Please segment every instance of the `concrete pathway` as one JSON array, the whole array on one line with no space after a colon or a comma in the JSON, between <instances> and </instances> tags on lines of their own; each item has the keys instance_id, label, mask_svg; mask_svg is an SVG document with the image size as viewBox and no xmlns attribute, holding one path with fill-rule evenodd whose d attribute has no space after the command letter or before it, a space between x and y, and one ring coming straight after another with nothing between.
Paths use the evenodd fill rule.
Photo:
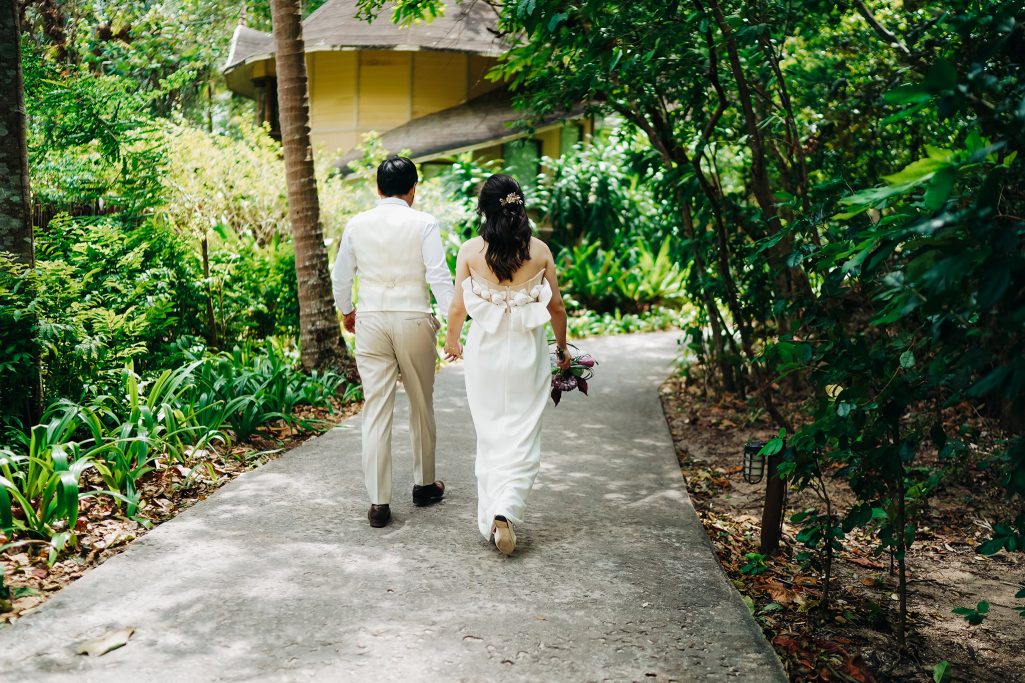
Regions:
<instances>
[{"instance_id":1,"label":"concrete pathway","mask_svg":"<svg viewBox=\"0 0 1025 683\"><path fill-rule=\"evenodd\" d=\"M687 496L656 392L676 351L676 335L658 334L588 340L580 345L601 361L590 399L573 393L545 415L543 467L532 496L516 555L506 560L480 538L475 526L474 439L459 366L442 371L438 382L439 476L449 485L445 502L428 509L413 508L409 497L411 460L404 424L396 436L396 479L392 526L370 530L360 466L358 417L257 470L243 475L204 501L156 529L0 633L0 679L7 681L143 682L242 681L784 681L784 673L742 601L722 573ZM75 644L125 626L136 630L126 646L98 658L75 655Z\"/></svg>"}]
</instances>

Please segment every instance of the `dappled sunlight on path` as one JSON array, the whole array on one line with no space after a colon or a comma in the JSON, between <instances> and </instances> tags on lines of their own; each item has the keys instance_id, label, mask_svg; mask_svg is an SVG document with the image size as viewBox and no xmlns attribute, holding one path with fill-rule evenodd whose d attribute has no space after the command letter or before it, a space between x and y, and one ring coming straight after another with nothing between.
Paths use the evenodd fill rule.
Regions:
<instances>
[{"instance_id":1,"label":"dappled sunlight on path","mask_svg":"<svg viewBox=\"0 0 1025 683\"><path fill-rule=\"evenodd\" d=\"M427 509L414 508L409 499L410 454L403 416L397 418L394 522L383 530L369 529L360 467L358 417L236 481L151 533L0 634L0 669L13 680L135 681L274 680L539 681L618 680L784 680L781 669L743 603L722 574L686 495L656 392L677 347L672 333L590 340L582 344L602 362L589 398L573 393L546 413L541 474L530 498L517 552L508 560L483 541L475 528L474 439L458 365L444 370L438 380L438 476L449 484L445 502ZM73 654L75 643L127 625L137 630L126 646L97 659Z\"/></svg>"}]
</instances>

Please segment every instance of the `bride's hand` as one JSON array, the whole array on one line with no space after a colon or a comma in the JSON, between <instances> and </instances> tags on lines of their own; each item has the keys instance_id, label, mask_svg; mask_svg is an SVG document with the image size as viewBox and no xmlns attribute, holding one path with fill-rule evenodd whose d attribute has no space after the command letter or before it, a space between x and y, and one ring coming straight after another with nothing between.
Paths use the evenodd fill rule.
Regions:
<instances>
[{"instance_id":1,"label":"bride's hand","mask_svg":"<svg viewBox=\"0 0 1025 683\"><path fill-rule=\"evenodd\" d=\"M560 348L561 354L557 354L556 359L556 364L559 370L566 370L570 368L572 363L572 357L566 349Z\"/></svg>"},{"instance_id":2,"label":"bride's hand","mask_svg":"<svg viewBox=\"0 0 1025 683\"><path fill-rule=\"evenodd\" d=\"M447 341L444 348L445 358L446 361L451 362L462 358L463 350L462 344L457 341L453 342Z\"/></svg>"}]
</instances>

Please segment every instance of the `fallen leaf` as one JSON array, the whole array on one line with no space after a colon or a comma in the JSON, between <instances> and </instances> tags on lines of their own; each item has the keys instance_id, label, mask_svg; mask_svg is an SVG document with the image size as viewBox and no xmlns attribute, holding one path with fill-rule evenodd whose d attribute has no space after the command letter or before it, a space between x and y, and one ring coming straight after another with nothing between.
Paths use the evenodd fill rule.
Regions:
<instances>
[{"instance_id":1,"label":"fallen leaf","mask_svg":"<svg viewBox=\"0 0 1025 683\"><path fill-rule=\"evenodd\" d=\"M862 567L876 569L883 569L884 565L877 561L866 558L858 557L849 557L845 560L848 562Z\"/></svg>"},{"instance_id":2,"label":"fallen leaf","mask_svg":"<svg viewBox=\"0 0 1025 683\"><path fill-rule=\"evenodd\" d=\"M795 591L778 582L772 581L768 581L758 584L758 587L768 593L774 602L784 606L790 605L797 601L797 595Z\"/></svg>"},{"instance_id":3,"label":"fallen leaf","mask_svg":"<svg viewBox=\"0 0 1025 683\"><path fill-rule=\"evenodd\" d=\"M136 629L129 627L108 632L99 637L85 641L79 644L76 649L76 653L97 657L124 646L132 635Z\"/></svg>"}]
</instances>

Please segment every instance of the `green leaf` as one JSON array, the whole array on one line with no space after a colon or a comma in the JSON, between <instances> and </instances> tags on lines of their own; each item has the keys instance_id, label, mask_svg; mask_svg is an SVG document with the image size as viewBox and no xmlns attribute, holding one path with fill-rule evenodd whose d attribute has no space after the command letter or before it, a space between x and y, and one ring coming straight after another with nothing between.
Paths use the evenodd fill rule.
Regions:
<instances>
[{"instance_id":1,"label":"green leaf","mask_svg":"<svg viewBox=\"0 0 1025 683\"><path fill-rule=\"evenodd\" d=\"M856 528L864 526L872 520L873 514L872 507L867 504L861 504L851 509L843 522L843 530L850 531Z\"/></svg>"},{"instance_id":2,"label":"green leaf","mask_svg":"<svg viewBox=\"0 0 1025 683\"><path fill-rule=\"evenodd\" d=\"M1005 379L1010 373L1010 368L1006 366L999 366L993 370L971 387L968 391L968 395L973 397L982 396L989 393L1002 385Z\"/></svg>"},{"instance_id":3,"label":"green leaf","mask_svg":"<svg viewBox=\"0 0 1025 683\"><path fill-rule=\"evenodd\" d=\"M5 486L0 485L0 530L3 530L8 537L13 528L13 519L11 507L11 499Z\"/></svg>"},{"instance_id":4,"label":"green leaf","mask_svg":"<svg viewBox=\"0 0 1025 683\"><path fill-rule=\"evenodd\" d=\"M981 310L988 310L997 302L1007 289L1011 281L1011 275L1008 268L996 266L984 272L979 290L978 302Z\"/></svg>"},{"instance_id":5,"label":"green leaf","mask_svg":"<svg viewBox=\"0 0 1025 683\"><path fill-rule=\"evenodd\" d=\"M615 48L612 61L609 67L610 72L614 70L623 56L623 52L620 47Z\"/></svg>"},{"instance_id":6,"label":"green leaf","mask_svg":"<svg viewBox=\"0 0 1025 683\"><path fill-rule=\"evenodd\" d=\"M894 174L883 176L883 180L892 186L903 186L920 183L931 178L936 171L947 166L947 161L932 156L928 156L909 164Z\"/></svg>"},{"instance_id":7,"label":"green leaf","mask_svg":"<svg viewBox=\"0 0 1025 683\"><path fill-rule=\"evenodd\" d=\"M48 555L48 565L51 566L55 563L59 554L64 548L72 536L69 532L62 532L54 535L50 540L50 551Z\"/></svg>"},{"instance_id":8,"label":"green leaf","mask_svg":"<svg viewBox=\"0 0 1025 683\"><path fill-rule=\"evenodd\" d=\"M767 442L760 450L758 455L767 456L772 456L777 454L783 449L784 441L782 437L775 437Z\"/></svg>"},{"instance_id":9,"label":"green leaf","mask_svg":"<svg viewBox=\"0 0 1025 683\"><path fill-rule=\"evenodd\" d=\"M956 176L956 170L952 167L946 167L937 171L928 184L923 200L927 208L934 211L944 206L952 190Z\"/></svg>"},{"instance_id":10,"label":"green leaf","mask_svg":"<svg viewBox=\"0 0 1025 683\"><path fill-rule=\"evenodd\" d=\"M948 683L951 677L950 670L950 665L948 661L944 660L936 664L933 669L933 679L934 683Z\"/></svg>"},{"instance_id":11,"label":"green leaf","mask_svg":"<svg viewBox=\"0 0 1025 683\"><path fill-rule=\"evenodd\" d=\"M897 88L884 94L883 97L886 102L892 104L922 104L932 99L932 94L924 90L918 85L904 85Z\"/></svg>"},{"instance_id":12,"label":"green leaf","mask_svg":"<svg viewBox=\"0 0 1025 683\"><path fill-rule=\"evenodd\" d=\"M904 369L909 369L913 367L915 363L915 359L914 355L912 351L909 350L904 352L900 355L900 366Z\"/></svg>"},{"instance_id":13,"label":"green leaf","mask_svg":"<svg viewBox=\"0 0 1025 683\"><path fill-rule=\"evenodd\" d=\"M924 82L929 91L935 93L939 93L954 88L957 82L957 71L953 64L944 59L939 59L928 68Z\"/></svg>"},{"instance_id":14,"label":"green leaf","mask_svg":"<svg viewBox=\"0 0 1025 683\"><path fill-rule=\"evenodd\" d=\"M558 25L567 19L569 15L566 13L556 13L550 20L548 24L548 32L554 32Z\"/></svg>"}]
</instances>

